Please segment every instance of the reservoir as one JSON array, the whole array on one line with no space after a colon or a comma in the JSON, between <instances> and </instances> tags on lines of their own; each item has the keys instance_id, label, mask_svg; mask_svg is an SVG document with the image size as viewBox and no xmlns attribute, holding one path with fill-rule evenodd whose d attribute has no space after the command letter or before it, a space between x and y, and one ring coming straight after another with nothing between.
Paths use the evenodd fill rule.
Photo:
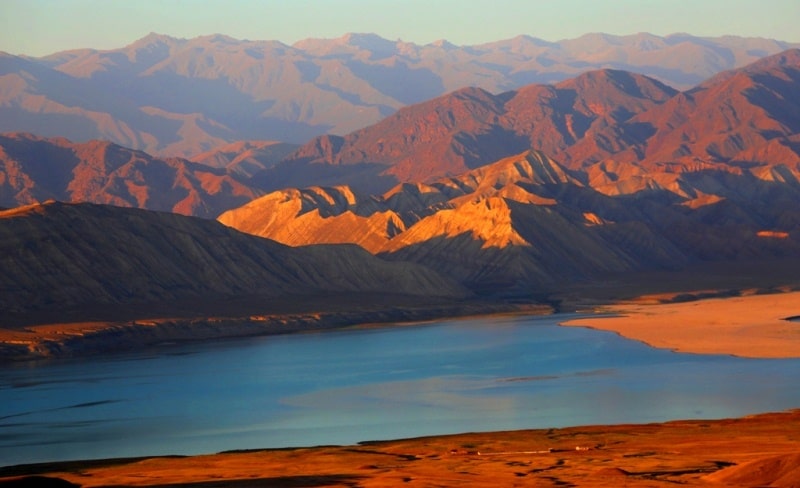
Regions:
<instances>
[{"instance_id":1,"label":"reservoir","mask_svg":"<svg viewBox=\"0 0 800 488\"><path fill-rule=\"evenodd\" d=\"M731 417L800 407L800 359L771 360L675 353L656 349L609 332L556 325L575 316L507 316L449 320L429 324L262 337L207 343L168 345L134 353L84 359L24 363L0 367L0 466L62 460L178 454L214 453L226 450L355 443L362 441L465 432L662 421L675 419Z\"/></svg>"}]
</instances>

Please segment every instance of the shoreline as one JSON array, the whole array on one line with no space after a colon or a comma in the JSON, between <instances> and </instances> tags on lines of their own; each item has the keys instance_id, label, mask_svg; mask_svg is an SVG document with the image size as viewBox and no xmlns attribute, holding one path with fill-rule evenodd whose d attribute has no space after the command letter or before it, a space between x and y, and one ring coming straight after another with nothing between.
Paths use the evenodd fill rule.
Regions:
<instances>
[{"instance_id":1,"label":"shoreline","mask_svg":"<svg viewBox=\"0 0 800 488\"><path fill-rule=\"evenodd\" d=\"M546 304L462 303L420 308L404 307L355 311L332 311L267 314L234 317L173 318L66 323L29 326L15 329L0 328L0 365L32 361L95 356L127 352L172 343L184 343L363 328L398 327L449 319L464 319L484 316L561 314ZM800 358L800 307L800 291L788 291L766 294L747 293L734 294L713 292L645 295L633 299L593 304L586 313L596 315L559 322L560 326L577 326L613 332L623 337L642 342L652 347L683 353L721 354L752 358Z\"/></svg>"},{"instance_id":2,"label":"shoreline","mask_svg":"<svg viewBox=\"0 0 800 488\"><path fill-rule=\"evenodd\" d=\"M800 408L787 411L711 420L679 420L657 423L579 426L558 428L457 434L379 441L366 441L351 445L260 449L191 456L162 456L58 462L0 467L0 486L33 486L34 480L58 486L125 486L220 487L270 486L281 487L314 486L393 486L410 483L420 486L510 486L517 483L542 483L569 486L652 486L654 482L680 483L686 486L796 486L800 481L800 455L797 451L797 440L800 436Z\"/></svg>"},{"instance_id":3,"label":"shoreline","mask_svg":"<svg viewBox=\"0 0 800 488\"><path fill-rule=\"evenodd\" d=\"M507 314L525 314L536 315L566 312L620 314L635 312L632 306L670 302L674 304L709 303L714 297L726 300L761 294L779 295L800 290L800 261L793 259L729 263L702 263L685 270L640 272L612 276L605 280L565 283L537 295L508 297L504 300L494 299L459 300L388 294L360 294L356 297L347 294L295 295L280 298L252 295L229 297L214 296L166 302L109 305L100 304L73 310L46 310L7 314L0 323L0 366L22 361L111 354L174 342L191 342L343 329L353 327L385 327L447 319ZM690 353L679 344L661 344L629 328L621 335L659 347ZM586 326L609 330L609 322L601 326L599 316L584 321ZM786 313L786 318L800 316L799 307ZM715 351L714 354L741 354L736 351ZM783 325L793 325L798 322L783 321Z\"/></svg>"},{"instance_id":4,"label":"shoreline","mask_svg":"<svg viewBox=\"0 0 800 488\"><path fill-rule=\"evenodd\" d=\"M781 293L740 295L727 297L713 297L681 302L663 302L669 297L659 296L647 296L631 301L598 307L594 312L602 315L565 321L560 325L582 327L614 332L624 337L642 342L652 347L683 353L732 355L737 357L779 359L800 358L800 325L796 322L800 308L800 291L790 291Z\"/></svg>"},{"instance_id":5,"label":"shoreline","mask_svg":"<svg viewBox=\"0 0 800 488\"><path fill-rule=\"evenodd\" d=\"M89 321L35 325L14 329L0 327L0 366L22 362L79 357L83 358L134 351L171 343L185 343L302 333L308 333L349 329L413 325L448 319L459 319L510 314L545 315L553 313L552 307L538 304L460 303L428 307L395 307L383 309L352 311L333 311L257 314L240 317L160 318L118 321Z\"/></svg>"}]
</instances>

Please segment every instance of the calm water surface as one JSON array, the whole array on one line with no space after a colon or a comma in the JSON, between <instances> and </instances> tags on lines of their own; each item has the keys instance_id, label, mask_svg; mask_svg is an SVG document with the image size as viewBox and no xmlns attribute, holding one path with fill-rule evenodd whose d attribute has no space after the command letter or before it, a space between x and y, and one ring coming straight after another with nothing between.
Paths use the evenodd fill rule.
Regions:
<instances>
[{"instance_id":1,"label":"calm water surface","mask_svg":"<svg viewBox=\"0 0 800 488\"><path fill-rule=\"evenodd\" d=\"M107 358L17 365L0 369L0 466L46 461L165 454L195 454L234 449L355 443L359 441L472 431L557 427L569 425L644 422L689 418L718 418L800 407L800 360L759 360L717 356L678 354L656 349L603 331L557 326L566 316L486 318L440 322L432 325L267 337L210 344L179 345Z\"/></svg>"}]
</instances>

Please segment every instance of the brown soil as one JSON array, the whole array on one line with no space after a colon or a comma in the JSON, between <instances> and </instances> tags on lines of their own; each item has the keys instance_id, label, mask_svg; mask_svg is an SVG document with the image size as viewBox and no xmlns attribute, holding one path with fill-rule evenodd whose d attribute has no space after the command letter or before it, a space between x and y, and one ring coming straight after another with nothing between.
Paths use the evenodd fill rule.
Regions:
<instances>
[{"instance_id":1,"label":"brown soil","mask_svg":"<svg viewBox=\"0 0 800 488\"><path fill-rule=\"evenodd\" d=\"M191 457L165 457L41 464L0 469L0 486L9 486L35 476L60 479L85 487L109 486L208 487L323 487L327 486L376 487L411 486L425 487L444 486L494 487L499 486L578 486L601 487L669 486L676 483L686 486L800 486L800 410L734 419L707 421L696 420L640 425L596 426L441 436L381 442L366 442L359 445L250 451Z\"/></svg>"}]
</instances>

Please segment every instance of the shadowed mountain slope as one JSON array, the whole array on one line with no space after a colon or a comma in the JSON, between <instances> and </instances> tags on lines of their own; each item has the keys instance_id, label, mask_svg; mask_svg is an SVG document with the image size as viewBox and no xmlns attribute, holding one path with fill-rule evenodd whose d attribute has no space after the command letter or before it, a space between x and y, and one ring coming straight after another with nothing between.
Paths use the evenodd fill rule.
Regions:
<instances>
[{"instance_id":1,"label":"shadowed mountain slope","mask_svg":"<svg viewBox=\"0 0 800 488\"><path fill-rule=\"evenodd\" d=\"M701 38L679 33L664 37L647 34L624 36L593 34L553 43L527 36L472 46L457 46L444 41L424 45L383 39L373 34L348 34L336 39L306 39L291 46L275 41L238 40L220 34L187 39L151 34L124 47L111 50L78 49L36 58L0 54L0 132L29 132L48 137L65 137L75 141L103 139L153 154L189 157L233 141L266 139L302 143L319 134L346 134L381 120L403 106L417 103L472 85L497 94L535 83L553 83L572 78L587 70L616 69L641 73L685 90L721 71L735 68L798 45L773 40L735 37Z\"/></svg>"},{"instance_id":2,"label":"shadowed mountain slope","mask_svg":"<svg viewBox=\"0 0 800 488\"><path fill-rule=\"evenodd\" d=\"M168 308L171 301L187 299L221 301L239 296L282 297L286 300L307 300L306 310L313 310L314 297L329 294L357 297L359 293L420 296L459 297L464 295L464 289L425 268L409 263L391 263L375 257L355 246L316 246L293 248L265 239L243 234L213 221L171 214L101 205L48 203L0 211L0 309L6 313L79 309L105 304L159 304Z\"/></svg>"}]
</instances>

